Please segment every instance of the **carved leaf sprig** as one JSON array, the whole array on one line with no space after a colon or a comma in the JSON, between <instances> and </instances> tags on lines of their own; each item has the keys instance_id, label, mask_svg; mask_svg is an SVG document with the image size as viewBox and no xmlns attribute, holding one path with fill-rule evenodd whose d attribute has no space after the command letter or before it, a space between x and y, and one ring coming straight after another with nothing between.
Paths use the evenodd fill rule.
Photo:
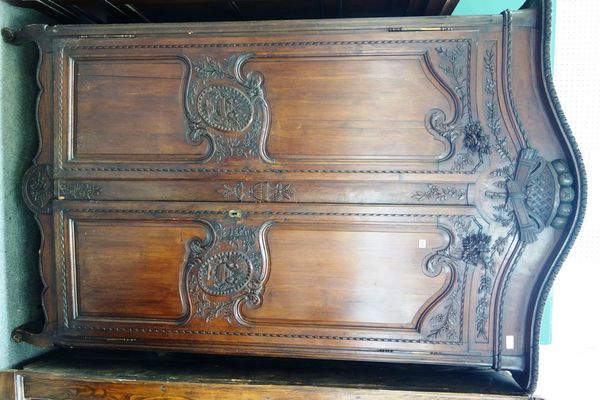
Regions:
<instances>
[{"instance_id":1,"label":"carved leaf sprig","mask_svg":"<svg viewBox=\"0 0 600 400\"><path fill-rule=\"evenodd\" d=\"M460 188L448 186L446 187L441 187L432 184L428 184L428 189L425 191L417 191L412 197L419 201L419 202L426 199L433 200L439 202L447 201L449 199L456 199L461 200L465 198L466 194L466 190Z\"/></svg>"},{"instance_id":2,"label":"carved leaf sprig","mask_svg":"<svg viewBox=\"0 0 600 400\"><path fill-rule=\"evenodd\" d=\"M470 152L466 151L463 151L459 153L454 157L454 163L452 169L454 171L461 171L467 168L468 166L473 164L475 160L474 160L473 156Z\"/></svg>"},{"instance_id":3,"label":"carved leaf sprig","mask_svg":"<svg viewBox=\"0 0 600 400\"><path fill-rule=\"evenodd\" d=\"M243 182L238 182L234 185L225 184L222 189L218 190L221 195L226 198L231 198L241 202L244 198L245 194L244 188L245 189Z\"/></svg>"},{"instance_id":4,"label":"carved leaf sprig","mask_svg":"<svg viewBox=\"0 0 600 400\"><path fill-rule=\"evenodd\" d=\"M495 94L497 85L496 84L495 76L494 53L494 47L485 50L484 61L484 68L486 72L485 83L485 92L490 95Z\"/></svg>"},{"instance_id":5,"label":"carved leaf sprig","mask_svg":"<svg viewBox=\"0 0 600 400\"><path fill-rule=\"evenodd\" d=\"M237 299L226 301L211 301L203 292L196 304L194 316L202 319L206 322L209 322L219 317L221 317L229 323L233 323L233 309Z\"/></svg>"},{"instance_id":6,"label":"carved leaf sprig","mask_svg":"<svg viewBox=\"0 0 600 400\"><path fill-rule=\"evenodd\" d=\"M261 118L257 117L253 122L250 131L241 138L234 138L217 135L212 135L215 148L214 157L215 161L220 162L227 158L234 157L246 158L258 156L259 152L258 143L258 137L262 122Z\"/></svg>"},{"instance_id":7,"label":"carved leaf sprig","mask_svg":"<svg viewBox=\"0 0 600 400\"><path fill-rule=\"evenodd\" d=\"M462 132L462 126L466 117L467 121L472 119L469 96L469 92L467 87L468 81L467 71L468 65L468 61L465 55L466 44L460 43L451 48L439 46L434 49L442 61L439 65L440 68L449 79L449 83L453 88L458 97L461 104L461 115L459 121L450 123L444 121L446 117L444 113L440 110L434 110L430 117L430 123L434 130L452 144Z\"/></svg>"},{"instance_id":8,"label":"carved leaf sprig","mask_svg":"<svg viewBox=\"0 0 600 400\"><path fill-rule=\"evenodd\" d=\"M445 338L449 340L459 340L457 331L458 325L457 320L459 316L460 305L460 301L462 301L461 290L463 277L459 276L458 281L443 309L443 312L436 315L430 319L430 330L427 338L431 340L436 339Z\"/></svg>"},{"instance_id":9,"label":"carved leaf sprig","mask_svg":"<svg viewBox=\"0 0 600 400\"><path fill-rule=\"evenodd\" d=\"M490 47L486 52L484 58L484 67L486 74L486 78L485 91L488 96L486 103L487 124L495 140L494 148L502 160L506 160L512 165L514 162L507 145L507 139L501 132L501 124L497 101L497 91L495 61L495 47Z\"/></svg>"},{"instance_id":10,"label":"carved leaf sprig","mask_svg":"<svg viewBox=\"0 0 600 400\"><path fill-rule=\"evenodd\" d=\"M101 194L102 190L100 186L88 183L78 182L72 183L68 183L62 182L59 186L59 193L67 199L78 200L92 200Z\"/></svg>"},{"instance_id":11,"label":"carved leaf sprig","mask_svg":"<svg viewBox=\"0 0 600 400\"><path fill-rule=\"evenodd\" d=\"M449 48L441 46L435 48L435 51L446 60L439 65L441 70L452 79L455 92L457 93L462 104L463 108L467 109L466 99L467 95L465 87L467 76L466 78L465 68L462 61L466 44L460 43L449 49Z\"/></svg>"},{"instance_id":12,"label":"carved leaf sprig","mask_svg":"<svg viewBox=\"0 0 600 400\"><path fill-rule=\"evenodd\" d=\"M251 242L255 240L255 230L245 225L236 225L225 229L221 239L229 242L239 247L241 244L246 246L251 245L250 241Z\"/></svg>"},{"instance_id":13,"label":"carved leaf sprig","mask_svg":"<svg viewBox=\"0 0 600 400\"><path fill-rule=\"evenodd\" d=\"M249 73L244 83L245 88L247 91L249 96L254 102L261 101L264 97L264 92L262 88L263 80L264 82L264 77L259 73L254 71Z\"/></svg>"},{"instance_id":14,"label":"carved leaf sprig","mask_svg":"<svg viewBox=\"0 0 600 400\"><path fill-rule=\"evenodd\" d=\"M484 281L489 279L490 277L482 278L482 280L480 283L480 288L479 293L487 294L486 295L479 298L476 305L476 321L477 337L482 339L487 342L489 339L487 331L487 325L489 309L489 303L487 295L488 294L491 293L491 288L489 289L482 290L482 286Z\"/></svg>"},{"instance_id":15,"label":"carved leaf sprig","mask_svg":"<svg viewBox=\"0 0 600 400\"><path fill-rule=\"evenodd\" d=\"M494 220L499 223L503 227L509 227L515 224L515 220L514 211L509 208L508 203L502 203L504 204L492 206L494 211L493 216Z\"/></svg>"},{"instance_id":16,"label":"carved leaf sprig","mask_svg":"<svg viewBox=\"0 0 600 400\"><path fill-rule=\"evenodd\" d=\"M227 59L222 63L210 57L204 56L199 62L194 65L194 71L197 78L206 81L210 79L215 79L219 80L228 79L234 79L233 75L229 71L229 65L231 62L231 58Z\"/></svg>"}]
</instances>

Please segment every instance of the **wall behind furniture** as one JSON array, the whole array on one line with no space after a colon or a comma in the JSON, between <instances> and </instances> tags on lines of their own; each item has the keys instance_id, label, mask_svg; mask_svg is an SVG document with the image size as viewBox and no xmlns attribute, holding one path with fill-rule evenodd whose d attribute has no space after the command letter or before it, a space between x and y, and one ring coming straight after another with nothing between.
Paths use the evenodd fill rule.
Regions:
<instances>
[{"instance_id":1,"label":"wall behind furniture","mask_svg":"<svg viewBox=\"0 0 600 400\"><path fill-rule=\"evenodd\" d=\"M12 329L30 320L43 316L40 304L41 285L37 263L37 253L39 246L39 233L32 215L25 207L21 198L20 185L23 174L28 167L37 149L37 131L35 119L35 104L37 93L35 74L37 62L37 48L32 44L21 46L14 46L1 42L0 49L0 250L0 369L9 368L41 352L41 350L27 344L16 344L11 342L10 337ZM18 8L0 1L0 27L18 28L30 23L48 23L49 19L34 11Z\"/></svg>"},{"instance_id":2,"label":"wall behind furniture","mask_svg":"<svg viewBox=\"0 0 600 400\"><path fill-rule=\"evenodd\" d=\"M555 282L552 346L541 346L540 379L537 394L549 400L563 400L598 398L597 380L598 360L600 356L600 344L598 340L600 320L597 316L598 295L600 248L600 208L595 206L600 199L600 138L597 126L597 112L600 101L600 44L597 39L600 34L600 28L597 17L600 12L600 2L596 0L557 0L556 51L554 77L558 94L566 116L581 150L588 177L588 205L581 231Z\"/></svg>"},{"instance_id":3,"label":"wall behind furniture","mask_svg":"<svg viewBox=\"0 0 600 400\"><path fill-rule=\"evenodd\" d=\"M516 10L520 8L524 4L524 0L460 0L452 15L474 15L497 14L507 9Z\"/></svg>"}]
</instances>

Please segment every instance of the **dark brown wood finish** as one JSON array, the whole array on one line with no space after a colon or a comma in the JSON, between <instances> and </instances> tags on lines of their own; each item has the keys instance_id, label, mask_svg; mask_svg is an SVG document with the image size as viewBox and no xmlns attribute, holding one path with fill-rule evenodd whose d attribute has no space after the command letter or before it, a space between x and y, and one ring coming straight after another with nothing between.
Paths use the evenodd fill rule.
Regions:
<instances>
[{"instance_id":1,"label":"dark brown wood finish","mask_svg":"<svg viewBox=\"0 0 600 400\"><path fill-rule=\"evenodd\" d=\"M47 323L39 336L17 329L14 337L39 344L281 356L482 366L510 370L526 390L535 388L538 324L547 291L579 228L585 203L585 181L580 156L562 115L549 77L549 1L528 9L495 17L425 18L172 25L32 26L15 34L6 30L3 36L16 42L34 38L41 48L39 117L42 143L40 153L24 181L24 198L39 220L43 235L41 269L46 288L43 295Z\"/></svg>"},{"instance_id":2,"label":"dark brown wood finish","mask_svg":"<svg viewBox=\"0 0 600 400\"><path fill-rule=\"evenodd\" d=\"M4 394L3 400L46 399L60 400L125 399L170 399L184 400L199 399L312 399L434 399L438 400L477 399L501 400L529 398L507 374L493 370L372 363L361 363L360 368L351 362L278 359L242 357L222 357L180 354L157 354L107 351L73 351L60 350L51 352L43 357L28 363L19 369L0 372L0 394Z\"/></svg>"}]
</instances>

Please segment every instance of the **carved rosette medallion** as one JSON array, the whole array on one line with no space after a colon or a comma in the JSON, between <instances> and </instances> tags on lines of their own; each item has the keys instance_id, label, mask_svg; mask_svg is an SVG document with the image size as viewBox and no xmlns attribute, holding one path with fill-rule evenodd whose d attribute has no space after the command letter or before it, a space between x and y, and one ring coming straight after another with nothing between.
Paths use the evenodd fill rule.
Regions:
<instances>
[{"instance_id":1,"label":"carved rosette medallion","mask_svg":"<svg viewBox=\"0 0 600 400\"><path fill-rule=\"evenodd\" d=\"M260 249L260 235L269 224L256 228L241 224L224 225L215 221L209 221L209 234L205 240L195 237L190 239L187 244L188 252L186 265L187 273L187 285L193 308L193 316L209 322L220 317L228 322L249 325L242 316L240 311L242 304L247 304L253 307L258 307L262 301L262 295L266 278L266 272Z\"/></svg>"},{"instance_id":2,"label":"carved rosette medallion","mask_svg":"<svg viewBox=\"0 0 600 400\"><path fill-rule=\"evenodd\" d=\"M36 165L30 168L26 173L23 180L22 191L24 200L28 207L35 213L51 213L51 200L52 202L54 188L52 176L52 169L50 165L42 164L44 165Z\"/></svg>"},{"instance_id":3,"label":"carved rosette medallion","mask_svg":"<svg viewBox=\"0 0 600 400\"><path fill-rule=\"evenodd\" d=\"M205 122L213 128L228 132L235 131L241 131L245 129L251 121L252 117L252 106L249 99L238 88L222 85L212 85L203 89L199 96L197 104L199 113Z\"/></svg>"},{"instance_id":4,"label":"carved rosette medallion","mask_svg":"<svg viewBox=\"0 0 600 400\"><path fill-rule=\"evenodd\" d=\"M265 161L270 161L261 142L265 138L269 125L269 111L263 88L264 77L259 72L253 71L246 74L242 73L242 68L245 62L254 56L251 54L235 54L222 61L216 60L207 56L197 62L190 62L190 70L185 101L188 123L187 142L193 145L208 144L208 152L200 161L225 162L229 160L260 157Z\"/></svg>"},{"instance_id":5,"label":"carved rosette medallion","mask_svg":"<svg viewBox=\"0 0 600 400\"><path fill-rule=\"evenodd\" d=\"M246 254L238 251L233 252L225 252L219 253L207 259L199 268L199 283L203 290L207 293L214 296L221 296L234 294L241 290L248 282L251 277L254 268L252 262Z\"/></svg>"}]
</instances>

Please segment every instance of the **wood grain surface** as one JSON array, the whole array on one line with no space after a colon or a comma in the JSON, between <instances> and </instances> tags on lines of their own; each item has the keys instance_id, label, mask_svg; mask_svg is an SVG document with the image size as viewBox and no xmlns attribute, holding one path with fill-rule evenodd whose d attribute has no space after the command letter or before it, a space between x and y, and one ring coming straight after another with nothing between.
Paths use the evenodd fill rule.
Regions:
<instances>
[{"instance_id":1,"label":"wood grain surface","mask_svg":"<svg viewBox=\"0 0 600 400\"><path fill-rule=\"evenodd\" d=\"M551 86L547 56L549 3L544 1L529 9L487 17L317 21L253 22L245 24L131 25L31 27L11 36L15 42L34 38L41 48L39 114L41 150L23 184L25 201L38 217L43 234L41 257L46 325L40 337L17 330L15 336L39 344L290 357L478 366L512 371L524 388L535 387L537 332L541 309L548 288L580 226L585 202L585 179L581 159Z\"/></svg>"}]
</instances>

